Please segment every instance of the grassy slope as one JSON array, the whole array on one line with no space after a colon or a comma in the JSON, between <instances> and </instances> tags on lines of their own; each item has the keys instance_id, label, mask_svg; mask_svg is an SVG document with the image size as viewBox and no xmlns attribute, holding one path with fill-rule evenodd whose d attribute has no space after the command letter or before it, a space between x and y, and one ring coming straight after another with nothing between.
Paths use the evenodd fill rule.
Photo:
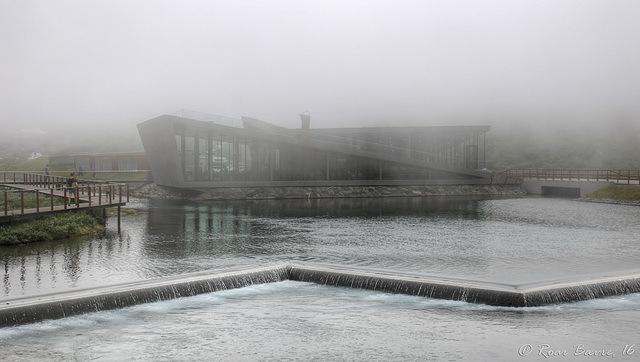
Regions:
<instances>
[{"instance_id":1,"label":"grassy slope","mask_svg":"<svg viewBox=\"0 0 640 362\"><path fill-rule=\"evenodd\" d=\"M634 185L612 185L603 189L587 195L588 198L603 199L611 199L623 201L640 201L640 186Z\"/></svg>"}]
</instances>

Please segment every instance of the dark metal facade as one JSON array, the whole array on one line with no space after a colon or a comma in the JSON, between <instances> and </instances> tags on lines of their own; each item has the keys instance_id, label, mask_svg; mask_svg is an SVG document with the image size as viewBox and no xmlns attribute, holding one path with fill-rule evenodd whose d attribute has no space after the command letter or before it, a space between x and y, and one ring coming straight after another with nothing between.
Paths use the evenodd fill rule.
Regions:
<instances>
[{"instance_id":1,"label":"dark metal facade","mask_svg":"<svg viewBox=\"0 0 640 362\"><path fill-rule=\"evenodd\" d=\"M472 183L490 178L489 174L477 170L484 165L485 135L489 126L457 127L395 127L328 129L286 129L243 116L243 128L165 115L139 124L138 128L156 183L166 186L189 188L254 186L379 184L387 184L400 181L467 180Z\"/></svg>"}]
</instances>

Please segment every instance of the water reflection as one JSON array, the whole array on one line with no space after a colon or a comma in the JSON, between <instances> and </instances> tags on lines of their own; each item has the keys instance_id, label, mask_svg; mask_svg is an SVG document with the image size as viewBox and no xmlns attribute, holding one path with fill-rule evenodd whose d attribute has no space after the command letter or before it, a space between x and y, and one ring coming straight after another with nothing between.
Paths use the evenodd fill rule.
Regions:
<instances>
[{"instance_id":1,"label":"water reflection","mask_svg":"<svg viewBox=\"0 0 640 362\"><path fill-rule=\"evenodd\" d=\"M143 249L146 256L151 259L188 258L207 256L212 258L239 257L252 259L259 255L272 255L285 254L292 258L314 259L309 250L316 249L319 241L336 249L320 252L325 255L341 253L338 249L346 242L356 246L361 242L355 239L330 241L318 239L335 228L343 228L345 222L356 222L354 226L373 231L380 227L393 231L400 237L404 230L379 224L395 219L402 225L402 218L407 217L415 224L420 223L429 218L441 220L476 220L480 218L482 198L433 197L428 198L346 199L320 200L264 200L248 202L221 202L194 205L170 200L155 200L150 202ZM338 257L337 262L344 260Z\"/></svg>"},{"instance_id":2,"label":"water reflection","mask_svg":"<svg viewBox=\"0 0 640 362\"><path fill-rule=\"evenodd\" d=\"M299 260L433 275L506 282L528 282L572 276L635 269L640 255L639 226L640 208L537 198L508 199L463 197L430 197L424 198L337 199L331 200L269 200L245 202L188 203L164 200L131 200L138 214L122 218L122 233L118 233L114 220L109 220L107 232L97 237L0 248L0 259L4 266L2 297L6 298L44 293L74 288L85 288L197 271L284 261Z\"/></svg>"},{"instance_id":3,"label":"water reflection","mask_svg":"<svg viewBox=\"0 0 640 362\"><path fill-rule=\"evenodd\" d=\"M113 258L122 253L126 245L126 238L120 237L117 233L109 232L96 238L92 237L78 238L52 242L35 243L9 248L0 248L0 255L4 265L3 288L5 296L13 296L32 294L33 291L51 291L58 288L58 284L62 283L64 289L79 287L88 276L99 280L100 275L93 275L93 266ZM15 281L19 281L19 289L16 289Z\"/></svg>"}]
</instances>

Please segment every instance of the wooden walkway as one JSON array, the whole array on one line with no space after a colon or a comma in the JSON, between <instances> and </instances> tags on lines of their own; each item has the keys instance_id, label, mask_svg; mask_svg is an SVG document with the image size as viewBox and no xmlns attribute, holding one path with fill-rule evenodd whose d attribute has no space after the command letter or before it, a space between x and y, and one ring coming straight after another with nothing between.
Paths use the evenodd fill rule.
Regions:
<instances>
[{"instance_id":1,"label":"wooden walkway","mask_svg":"<svg viewBox=\"0 0 640 362\"><path fill-rule=\"evenodd\" d=\"M621 184L636 185L640 184L640 170L629 170L591 169L511 169L501 173L503 176L527 179L531 179L579 181L602 181L613 182L617 184Z\"/></svg>"},{"instance_id":2,"label":"wooden walkway","mask_svg":"<svg viewBox=\"0 0 640 362\"><path fill-rule=\"evenodd\" d=\"M79 180L79 185L76 189L79 197L74 198L74 204L68 205L69 188L61 186L62 182L51 183L33 182L30 177L26 176L19 180L0 183L0 187L11 189L0 193L0 200L3 204L0 208L0 224L34 218L57 213L72 211L103 209L110 207L117 207L118 213L118 227L120 223L120 207L125 206L129 199L129 190L126 184L86 182ZM20 194L20 204L16 209L14 200L10 210L8 199L10 194ZM35 207L25 208L24 195L35 196ZM34 205L33 200L27 204ZM109 196L107 190L111 191Z\"/></svg>"}]
</instances>

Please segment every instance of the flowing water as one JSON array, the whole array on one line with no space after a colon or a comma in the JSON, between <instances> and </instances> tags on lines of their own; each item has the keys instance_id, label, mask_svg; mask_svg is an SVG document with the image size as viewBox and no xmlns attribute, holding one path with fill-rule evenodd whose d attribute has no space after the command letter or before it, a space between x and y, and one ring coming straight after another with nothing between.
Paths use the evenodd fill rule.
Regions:
<instances>
[{"instance_id":1,"label":"flowing water","mask_svg":"<svg viewBox=\"0 0 640 362\"><path fill-rule=\"evenodd\" d=\"M229 267L253 266L278 261L305 261L400 272L519 284L640 269L640 208L543 198L488 199L463 197L338 200L302 200L193 204L171 201L134 200L130 205L138 214L122 218L122 233L118 235L114 219L110 219L107 232L101 237L0 249L4 272L0 300ZM561 360L601 359L590 354L614 354L617 360L635 360L640 356L637 326L640 321L640 294L534 308L505 308L285 281L21 326L0 329L0 355L16 360L126 360L266 360L540 360L554 352Z\"/></svg>"}]
</instances>

